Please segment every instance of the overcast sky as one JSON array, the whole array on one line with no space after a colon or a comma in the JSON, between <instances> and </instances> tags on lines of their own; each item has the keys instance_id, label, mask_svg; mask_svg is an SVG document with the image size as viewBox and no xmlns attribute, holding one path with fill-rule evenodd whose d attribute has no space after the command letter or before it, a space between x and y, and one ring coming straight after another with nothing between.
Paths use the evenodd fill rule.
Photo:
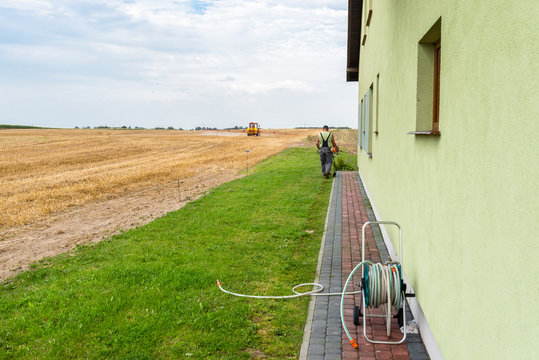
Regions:
<instances>
[{"instance_id":1,"label":"overcast sky","mask_svg":"<svg viewBox=\"0 0 539 360\"><path fill-rule=\"evenodd\" d=\"M52 127L123 126L193 128L197 126L225 127L246 126L249 121L259 121L264 128L287 128L299 126L320 126L324 124L357 127L357 83L345 83L346 57L347 1L342 0L97 0L0 0L0 124L21 124Z\"/></svg>"}]
</instances>

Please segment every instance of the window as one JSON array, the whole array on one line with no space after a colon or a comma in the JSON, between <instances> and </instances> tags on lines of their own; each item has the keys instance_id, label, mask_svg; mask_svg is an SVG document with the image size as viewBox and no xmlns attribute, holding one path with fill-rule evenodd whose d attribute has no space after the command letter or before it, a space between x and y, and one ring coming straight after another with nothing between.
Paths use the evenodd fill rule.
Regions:
<instances>
[{"instance_id":1,"label":"window","mask_svg":"<svg viewBox=\"0 0 539 360\"><path fill-rule=\"evenodd\" d=\"M439 112L440 90L440 79L441 57L441 40L438 40L434 45L434 75L433 100L433 113L432 130L437 131L439 130Z\"/></svg>"},{"instance_id":2,"label":"window","mask_svg":"<svg viewBox=\"0 0 539 360\"><path fill-rule=\"evenodd\" d=\"M380 74L378 73L376 78L376 82L375 101L375 127L374 134L378 135L379 123L379 103L380 83Z\"/></svg>"},{"instance_id":3,"label":"window","mask_svg":"<svg viewBox=\"0 0 539 360\"><path fill-rule=\"evenodd\" d=\"M363 148L363 142L362 130L364 126L363 125L363 98L360 102L358 110L358 119L359 126L358 135L358 145L360 150L364 149Z\"/></svg>"},{"instance_id":4,"label":"window","mask_svg":"<svg viewBox=\"0 0 539 360\"><path fill-rule=\"evenodd\" d=\"M417 74L417 92L416 115L416 126L415 131L408 132L409 134L420 135L439 135L440 105L441 56L441 17L436 22L418 43Z\"/></svg>"},{"instance_id":5,"label":"window","mask_svg":"<svg viewBox=\"0 0 539 360\"><path fill-rule=\"evenodd\" d=\"M373 108L372 104L373 94L373 85L371 85L361 101L360 118L360 127L358 136L360 141L360 148L366 152L369 157L372 157L372 126Z\"/></svg>"}]
</instances>

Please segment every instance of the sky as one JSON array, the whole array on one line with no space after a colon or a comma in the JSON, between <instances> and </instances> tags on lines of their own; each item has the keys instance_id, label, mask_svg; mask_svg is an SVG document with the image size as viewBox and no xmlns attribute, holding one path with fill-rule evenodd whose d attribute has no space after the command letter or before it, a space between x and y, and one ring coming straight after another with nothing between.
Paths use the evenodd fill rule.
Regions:
<instances>
[{"instance_id":1,"label":"sky","mask_svg":"<svg viewBox=\"0 0 539 360\"><path fill-rule=\"evenodd\" d=\"M247 126L250 121L258 121L263 128L286 128L324 125L357 127L357 83L346 83L347 1L342 0L72 0L0 0L0 124L17 124L66 128L91 126L171 127L178 128Z\"/></svg>"}]
</instances>

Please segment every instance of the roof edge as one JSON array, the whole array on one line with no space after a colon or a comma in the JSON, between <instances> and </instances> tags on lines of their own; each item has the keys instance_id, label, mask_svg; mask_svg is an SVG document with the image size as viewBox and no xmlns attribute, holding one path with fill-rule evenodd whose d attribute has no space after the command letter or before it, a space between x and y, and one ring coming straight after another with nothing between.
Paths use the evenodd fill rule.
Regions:
<instances>
[{"instance_id":1,"label":"roof edge","mask_svg":"<svg viewBox=\"0 0 539 360\"><path fill-rule=\"evenodd\" d=\"M347 50L347 56L346 79L347 82L358 82L359 72L359 59L361 43L360 44L361 34L362 12L363 4L363 0L348 0L348 17Z\"/></svg>"}]
</instances>

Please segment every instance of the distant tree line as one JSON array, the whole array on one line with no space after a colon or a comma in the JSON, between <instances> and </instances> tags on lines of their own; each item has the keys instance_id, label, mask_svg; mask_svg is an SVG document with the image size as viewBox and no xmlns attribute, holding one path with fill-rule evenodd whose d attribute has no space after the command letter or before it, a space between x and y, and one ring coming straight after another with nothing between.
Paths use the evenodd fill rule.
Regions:
<instances>
[{"instance_id":1,"label":"distant tree line","mask_svg":"<svg viewBox=\"0 0 539 360\"><path fill-rule=\"evenodd\" d=\"M133 127L129 126L113 127L108 126L104 125L105 126L95 126L93 129L100 129L121 130L146 130L146 128L137 126ZM176 129L174 127L170 126L166 128L162 127L155 127L154 130L176 130ZM85 126L87 127L82 127L82 129L92 129L90 126ZM177 129L178 130L185 130L181 127ZM75 129L79 129L79 127L75 125Z\"/></svg>"},{"instance_id":2,"label":"distant tree line","mask_svg":"<svg viewBox=\"0 0 539 360\"><path fill-rule=\"evenodd\" d=\"M202 127L198 126L194 128L195 131L206 130L218 130L218 128L214 127Z\"/></svg>"},{"instance_id":3,"label":"distant tree line","mask_svg":"<svg viewBox=\"0 0 539 360\"><path fill-rule=\"evenodd\" d=\"M0 129L52 129L50 128L45 127L41 127L22 125L14 125L0 124Z\"/></svg>"},{"instance_id":4,"label":"distant tree line","mask_svg":"<svg viewBox=\"0 0 539 360\"><path fill-rule=\"evenodd\" d=\"M323 126L316 127L309 126L305 127L295 127L295 129L319 129ZM349 127L331 126L329 126L329 125L327 126L331 129L352 129Z\"/></svg>"}]
</instances>

